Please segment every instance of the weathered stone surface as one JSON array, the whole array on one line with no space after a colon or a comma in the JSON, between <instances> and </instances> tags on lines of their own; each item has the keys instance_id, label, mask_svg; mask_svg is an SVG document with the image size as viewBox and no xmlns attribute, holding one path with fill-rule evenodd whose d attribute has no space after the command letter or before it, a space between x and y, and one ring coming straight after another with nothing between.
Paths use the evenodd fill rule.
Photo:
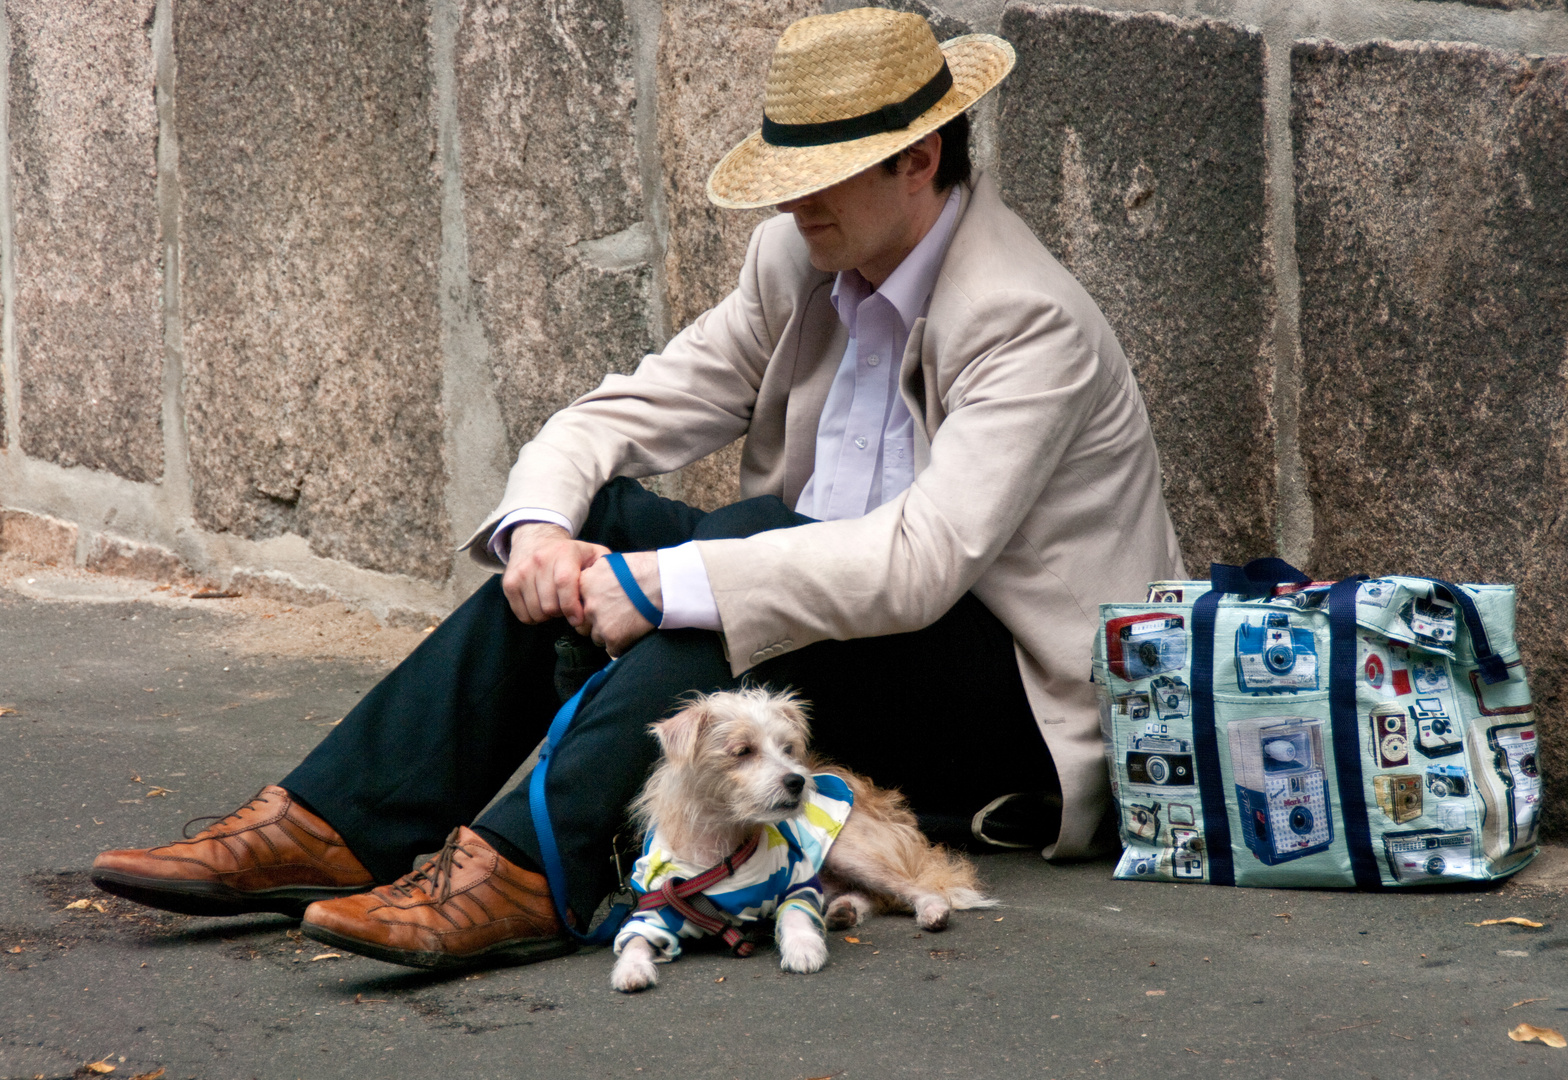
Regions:
<instances>
[{"instance_id":1,"label":"weathered stone surface","mask_svg":"<svg viewBox=\"0 0 1568 1080\"><path fill-rule=\"evenodd\" d=\"M0 553L22 557L44 564L74 564L78 532L76 524L51 517L20 510L0 509Z\"/></svg>"},{"instance_id":2,"label":"weathered stone surface","mask_svg":"<svg viewBox=\"0 0 1568 1080\"><path fill-rule=\"evenodd\" d=\"M665 263L671 325L680 329L733 290L751 232L774 212L769 209L750 211L720 210L707 200L705 184L710 171L731 148L760 127L765 77L774 44L788 24L819 11L816 0L665 0L658 53L659 139L664 155L664 187L670 226Z\"/></svg>"},{"instance_id":3,"label":"weathered stone surface","mask_svg":"<svg viewBox=\"0 0 1568 1080\"><path fill-rule=\"evenodd\" d=\"M790 23L819 11L818 0L664 0L658 52L659 141L663 154L663 182L669 225L664 267L671 329L679 329L733 290L752 230L774 212L720 210L708 201L705 191L707 176L727 151L760 126L765 76L775 41ZM721 505L738 497L739 444L683 471L668 493L704 508Z\"/></svg>"},{"instance_id":4,"label":"weathered stone surface","mask_svg":"<svg viewBox=\"0 0 1568 1080\"><path fill-rule=\"evenodd\" d=\"M440 207L429 99L425 4L410 0L369 0L353 4L306 0L286 6L238 1L176 4L186 395L195 508L201 525L257 539L291 531L307 538L315 552L375 569L441 579L452 564L445 518L437 260L440 246Z\"/></svg>"},{"instance_id":5,"label":"weathered stone surface","mask_svg":"<svg viewBox=\"0 0 1568 1080\"><path fill-rule=\"evenodd\" d=\"M1400 571L1467 581L1506 581L1520 586L1519 632L1541 718L1550 825L1559 832L1568 822L1568 634L1568 253L1568 58L1532 59L1458 45L1376 43L1353 48L1303 43L1292 54L1303 369L1301 440L1315 513L1312 568L1319 575Z\"/></svg>"},{"instance_id":6,"label":"weathered stone surface","mask_svg":"<svg viewBox=\"0 0 1568 1080\"><path fill-rule=\"evenodd\" d=\"M26 453L58 464L108 470L133 480L155 480L162 473L159 225L156 198L157 121L153 91L154 71L148 29L153 13L153 0L6 0L11 45L9 130L15 214L16 343L20 373L20 444Z\"/></svg>"},{"instance_id":7,"label":"weathered stone surface","mask_svg":"<svg viewBox=\"0 0 1568 1080\"><path fill-rule=\"evenodd\" d=\"M1459 0L1459 2L1472 6L1509 10L1561 10L1564 6L1566 0Z\"/></svg>"},{"instance_id":8,"label":"weathered stone surface","mask_svg":"<svg viewBox=\"0 0 1568 1080\"><path fill-rule=\"evenodd\" d=\"M1151 14L1126 14L1019 4L1006 10L1001 32L1018 49L1019 65L1003 87L997 134L1003 195L1098 302L1132 362L1149 410L1163 465L1166 496L1189 568L1201 573L1210 561L1238 562L1273 551L1275 491L1271 268L1265 238L1264 46L1260 35L1234 26Z\"/></svg>"},{"instance_id":9,"label":"weathered stone surface","mask_svg":"<svg viewBox=\"0 0 1568 1080\"><path fill-rule=\"evenodd\" d=\"M87 546L85 568L96 572L163 582L192 582L198 579L174 552L160 546L136 542L125 538L106 534L91 535Z\"/></svg>"},{"instance_id":10,"label":"weathered stone surface","mask_svg":"<svg viewBox=\"0 0 1568 1080\"><path fill-rule=\"evenodd\" d=\"M635 94L629 29L620 0L575 0L550 6L495 0L466 0L457 40L458 101L470 266L509 436L516 446L530 438L551 414L597 384L610 371L630 371L656 343L651 322L653 237L643 217L643 194L634 128Z\"/></svg>"},{"instance_id":11,"label":"weathered stone surface","mask_svg":"<svg viewBox=\"0 0 1568 1080\"><path fill-rule=\"evenodd\" d=\"M919 0L878 0L868 3L861 0L829 0L821 6L823 11L838 11L861 7L875 7L918 14L928 21L938 42L973 32L972 26L963 20L950 15L940 8Z\"/></svg>"}]
</instances>

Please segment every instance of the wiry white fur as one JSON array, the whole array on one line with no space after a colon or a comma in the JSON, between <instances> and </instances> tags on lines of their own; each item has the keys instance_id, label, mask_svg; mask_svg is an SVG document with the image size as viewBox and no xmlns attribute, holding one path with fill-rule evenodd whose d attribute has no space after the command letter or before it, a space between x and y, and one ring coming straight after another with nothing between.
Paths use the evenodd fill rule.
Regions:
<instances>
[{"instance_id":1,"label":"wiry white fur","mask_svg":"<svg viewBox=\"0 0 1568 1080\"><path fill-rule=\"evenodd\" d=\"M995 906L981 891L971 862L927 841L899 793L876 788L868 779L808 754L809 726L804 702L797 696L748 687L738 691L695 697L685 709L652 727L665 754L633 806L634 815L645 830L657 821L664 845L681 860L705 866L718 863L764 824L777 823L802 813L805 798L815 790L812 772L830 772L842 778L855 794L854 809L829 852L821 874L829 902L825 918L829 929L853 928L874 910L911 912L925 931L945 929L951 910ZM805 973L819 971L829 955L822 931L806 913L786 908L775 925L783 970ZM653 946L639 937L624 947L610 978L615 989L631 993L657 984Z\"/></svg>"}]
</instances>

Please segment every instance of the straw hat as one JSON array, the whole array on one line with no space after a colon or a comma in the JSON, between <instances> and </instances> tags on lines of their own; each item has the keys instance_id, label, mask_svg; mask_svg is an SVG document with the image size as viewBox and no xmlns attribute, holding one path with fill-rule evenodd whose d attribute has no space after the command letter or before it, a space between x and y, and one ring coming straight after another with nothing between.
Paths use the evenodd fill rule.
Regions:
<instances>
[{"instance_id":1,"label":"straw hat","mask_svg":"<svg viewBox=\"0 0 1568 1080\"><path fill-rule=\"evenodd\" d=\"M987 34L964 35L938 45L927 21L917 15L876 8L862 8L801 19L787 28L774 49L766 83L763 126L730 151L713 170L707 182L707 197L719 207L738 209L771 206L836 184L903 150L973 105L1012 71L1015 52L1006 40Z\"/></svg>"}]
</instances>

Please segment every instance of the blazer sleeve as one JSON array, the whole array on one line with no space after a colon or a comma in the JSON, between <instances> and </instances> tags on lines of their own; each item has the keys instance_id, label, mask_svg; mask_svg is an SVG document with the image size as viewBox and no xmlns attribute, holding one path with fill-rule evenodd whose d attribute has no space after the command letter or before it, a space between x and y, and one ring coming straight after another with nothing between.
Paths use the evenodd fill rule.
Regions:
<instances>
[{"instance_id":1,"label":"blazer sleeve","mask_svg":"<svg viewBox=\"0 0 1568 1080\"><path fill-rule=\"evenodd\" d=\"M535 437L521 448L500 503L463 546L483 565L499 566L487 548L492 531L509 512L522 507L548 507L570 520L574 534L584 523L593 497L610 480L623 475L634 478L671 472L733 442L747 431L764 370L773 349L775 337L763 312L759 277L772 220L754 230L736 290L678 334L660 353L647 355L631 375L609 374L599 386L550 418Z\"/></svg>"},{"instance_id":2,"label":"blazer sleeve","mask_svg":"<svg viewBox=\"0 0 1568 1080\"><path fill-rule=\"evenodd\" d=\"M1062 307L1035 293L997 292L974 302L922 348L962 348L970 358L944 367L957 372L940 394L946 415L931 439L929 462L903 494L861 518L830 521L763 533L746 539L698 542L723 622L732 670L737 674L762 661L817 641L910 632L934 622L971 588L1007 545L1107 393L1116 392L1116 382L1074 319Z\"/></svg>"}]
</instances>

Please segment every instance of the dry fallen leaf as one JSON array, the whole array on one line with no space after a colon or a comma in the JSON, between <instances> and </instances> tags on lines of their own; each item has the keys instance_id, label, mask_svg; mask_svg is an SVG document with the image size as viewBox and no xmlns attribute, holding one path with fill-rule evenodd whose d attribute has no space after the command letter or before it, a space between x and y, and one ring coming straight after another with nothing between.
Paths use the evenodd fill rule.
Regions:
<instances>
[{"instance_id":1,"label":"dry fallen leaf","mask_svg":"<svg viewBox=\"0 0 1568 1080\"><path fill-rule=\"evenodd\" d=\"M1557 1030L1522 1023L1509 1031L1509 1037L1517 1042L1539 1041L1549 1046L1560 1048L1568 1047L1568 1040Z\"/></svg>"},{"instance_id":2,"label":"dry fallen leaf","mask_svg":"<svg viewBox=\"0 0 1568 1080\"><path fill-rule=\"evenodd\" d=\"M1285 912L1283 913L1277 913L1272 916L1274 917L1288 921L1293 917L1291 912Z\"/></svg>"},{"instance_id":3,"label":"dry fallen leaf","mask_svg":"<svg viewBox=\"0 0 1568 1080\"><path fill-rule=\"evenodd\" d=\"M337 958L342 958L342 954L336 953L323 953L312 957L311 962Z\"/></svg>"},{"instance_id":4,"label":"dry fallen leaf","mask_svg":"<svg viewBox=\"0 0 1568 1080\"><path fill-rule=\"evenodd\" d=\"M1539 998L1523 999L1512 1004L1504 1009L1503 1012L1526 1004L1548 1000L1548 998L1543 997Z\"/></svg>"},{"instance_id":5,"label":"dry fallen leaf","mask_svg":"<svg viewBox=\"0 0 1568 1080\"><path fill-rule=\"evenodd\" d=\"M66 905L64 910L84 910L89 909L92 905L92 900L88 898L82 898Z\"/></svg>"},{"instance_id":6,"label":"dry fallen leaf","mask_svg":"<svg viewBox=\"0 0 1568 1080\"><path fill-rule=\"evenodd\" d=\"M17 715L19 711L14 708L5 706L0 706L0 716L13 715Z\"/></svg>"},{"instance_id":7,"label":"dry fallen leaf","mask_svg":"<svg viewBox=\"0 0 1568 1080\"><path fill-rule=\"evenodd\" d=\"M715 979L715 983L723 983L726 977L722 976Z\"/></svg>"},{"instance_id":8,"label":"dry fallen leaf","mask_svg":"<svg viewBox=\"0 0 1568 1080\"><path fill-rule=\"evenodd\" d=\"M89 1071L98 1074L105 1074L112 1073L116 1067L108 1063L106 1058L97 1062L89 1063L84 1067Z\"/></svg>"},{"instance_id":9,"label":"dry fallen leaf","mask_svg":"<svg viewBox=\"0 0 1568 1080\"><path fill-rule=\"evenodd\" d=\"M146 798L164 797L173 792L175 789L169 789L159 786L152 786L145 794Z\"/></svg>"},{"instance_id":10,"label":"dry fallen leaf","mask_svg":"<svg viewBox=\"0 0 1568 1080\"><path fill-rule=\"evenodd\" d=\"M1148 990L1144 992L1146 996L1165 996L1168 991L1162 990Z\"/></svg>"},{"instance_id":11,"label":"dry fallen leaf","mask_svg":"<svg viewBox=\"0 0 1568 1080\"><path fill-rule=\"evenodd\" d=\"M165 1068L160 1067L155 1070L145 1073L132 1076L129 1080L161 1080L165 1075Z\"/></svg>"},{"instance_id":12,"label":"dry fallen leaf","mask_svg":"<svg viewBox=\"0 0 1568 1080\"><path fill-rule=\"evenodd\" d=\"M107 913L107 907L100 901L92 901L90 905L91 909L100 913Z\"/></svg>"},{"instance_id":13,"label":"dry fallen leaf","mask_svg":"<svg viewBox=\"0 0 1568 1080\"><path fill-rule=\"evenodd\" d=\"M1489 919L1476 923L1467 924L1479 927L1493 925L1518 925L1533 928L1541 928L1544 924L1540 922L1533 921L1517 916L1498 919Z\"/></svg>"},{"instance_id":14,"label":"dry fallen leaf","mask_svg":"<svg viewBox=\"0 0 1568 1080\"><path fill-rule=\"evenodd\" d=\"M860 944L861 942L859 938L854 936L846 936L842 939L847 943L856 944Z\"/></svg>"},{"instance_id":15,"label":"dry fallen leaf","mask_svg":"<svg viewBox=\"0 0 1568 1080\"><path fill-rule=\"evenodd\" d=\"M22 946L13 946L7 950L8 953L13 954L19 954L23 952Z\"/></svg>"}]
</instances>

